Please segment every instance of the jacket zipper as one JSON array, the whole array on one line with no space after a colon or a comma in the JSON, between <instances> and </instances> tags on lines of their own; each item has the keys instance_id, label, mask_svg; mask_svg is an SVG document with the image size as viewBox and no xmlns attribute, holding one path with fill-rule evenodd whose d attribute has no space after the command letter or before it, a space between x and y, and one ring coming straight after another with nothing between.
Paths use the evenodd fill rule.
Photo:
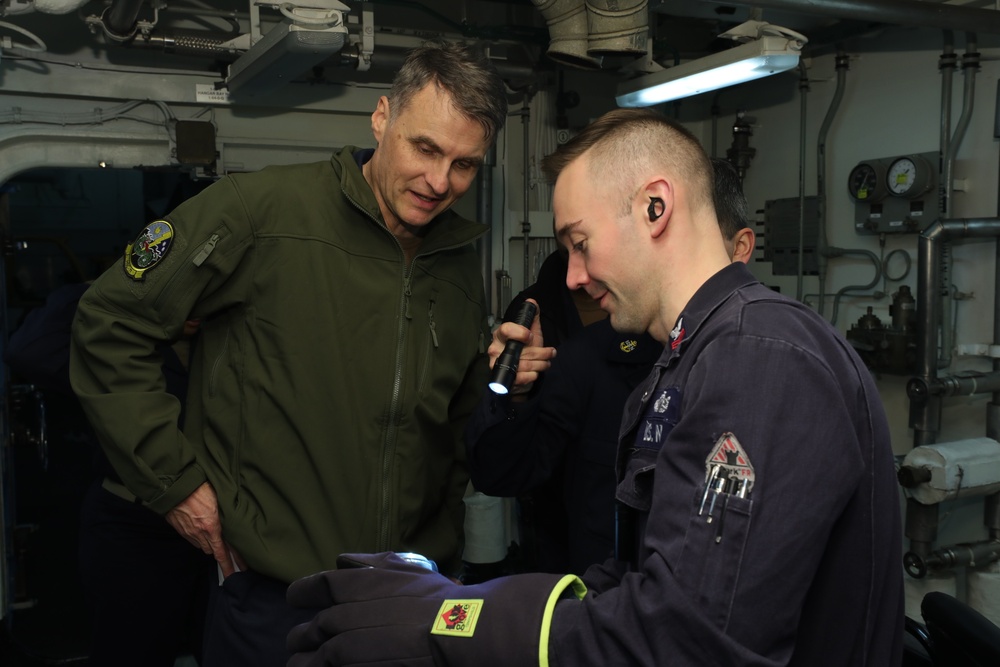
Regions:
<instances>
[{"instance_id":1,"label":"jacket zipper","mask_svg":"<svg viewBox=\"0 0 1000 667\"><path fill-rule=\"evenodd\" d=\"M402 380L402 362L407 326L410 316L410 300L411 294L410 283L411 267L406 267L403 276L403 294L397 338L392 395L382 451L380 524L378 551L387 551L390 547L390 522L392 462L398 430L396 424L400 410L400 396Z\"/></svg>"},{"instance_id":2,"label":"jacket zipper","mask_svg":"<svg viewBox=\"0 0 1000 667\"><path fill-rule=\"evenodd\" d=\"M428 312L429 326L431 336L433 343L433 348L438 348L439 346L438 340L436 332L436 325L433 316L434 300L431 300Z\"/></svg>"},{"instance_id":3,"label":"jacket zipper","mask_svg":"<svg viewBox=\"0 0 1000 667\"><path fill-rule=\"evenodd\" d=\"M396 237L374 216L345 192L345 197L358 209L389 235L397 247L404 261L403 276L403 299L400 310L401 315L398 328L392 394L382 448L381 473L381 504L379 512L378 552L390 550L391 524L390 520L392 463L398 430L396 423L400 410L400 398L402 379L402 361L407 324L410 318L411 279L413 268L418 260L438 252L460 247L476 240L471 239L433 250L427 253L417 253L406 266L404 250Z\"/></svg>"},{"instance_id":4,"label":"jacket zipper","mask_svg":"<svg viewBox=\"0 0 1000 667\"><path fill-rule=\"evenodd\" d=\"M214 250L220 238L219 234L213 234L210 238L193 259L194 265L200 267Z\"/></svg>"},{"instance_id":5,"label":"jacket zipper","mask_svg":"<svg viewBox=\"0 0 1000 667\"><path fill-rule=\"evenodd\" d=\"M428 317L430 338L427 343L425 355L421 366L421 370L418 387L419 392L423 393L434 359L434 349L439 348L439 343L436 331L436 324L434 320L434 308L435 302L432 298L428 310Z\"/></svg>"}]
</instances>

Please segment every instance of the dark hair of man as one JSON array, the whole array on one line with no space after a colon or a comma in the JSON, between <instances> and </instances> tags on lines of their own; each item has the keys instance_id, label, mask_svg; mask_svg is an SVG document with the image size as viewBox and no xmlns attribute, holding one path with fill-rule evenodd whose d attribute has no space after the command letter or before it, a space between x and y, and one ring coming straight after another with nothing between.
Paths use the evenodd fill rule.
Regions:
<instances>
[{"instance_id":1,"label":"dark hair of man","mask_svg":"<svg viewBox=\"0 0 1000 667\"><path fill-rule=\"evenodd\" d=\"M722 158L711 158L714 175L714 202L718 221L724 238L731 241L740 230L748 227L748 205L742 190L742 185L737 172L730 162Z\"/></svg>"},{"instance_id":2,"label":"dark hair of man","mask_svg":"<svg viewBox=\"0 0 1000 667\"><path fill-rule=\"evenodd\" d=\"M612 192L622 197L623 213L630 209L636 188L650 169L664 169L673 175L682 179L689 185L693 204L699 206L711 205L713 179L712 168L708 158L696 137L683 126L655 111L648 109L616 109L601 116L543 160L541 166L544 174L550 182L555 182L560 172L570 163L587 153L596 182L608 184Z\"/></svg>"},{"instance_id":3,"label":"dark hair of man","mask_svg":"<svg viewBox=\"0 0 1000 667\"><path fill-rule=\"evenodd\" d=\"M450 96L457 109L467 117L480 123L484 127L487 141L492 144L503 127L507 116L507 104L505 86L497 71L482 49L464 43L433 41L425 44L409 52L395 77L388 96L390 103L390 115L399 112L406 108L414 95L430 83L435 83Z\"/></svg>"}]
</instances>

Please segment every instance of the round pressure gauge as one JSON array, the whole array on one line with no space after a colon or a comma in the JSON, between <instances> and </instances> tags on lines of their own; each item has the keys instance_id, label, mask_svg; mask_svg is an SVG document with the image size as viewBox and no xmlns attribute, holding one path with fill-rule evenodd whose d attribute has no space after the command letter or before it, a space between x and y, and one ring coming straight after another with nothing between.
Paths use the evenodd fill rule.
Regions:
<instances>
[{"instance_id":1,"label":"round pressure gauge","mask_svg":"<svg viewBox=\"0 0 1000 667\"><path fill-rule=\"evenodd\" d=\"M887 172L888 187L891 194L899 197L912 198L918 197L928 191L932 186L932 172L930 164L922 156L904 156L896 159L889 166Z\"/></svg>"},{"instance_id":2,"label":"round pressure gauge","mask_svg":"<svg viewBox=\"0 0 1000 667\"><path fill-rule=\"evenodd\" d=\"M861 162L850 172L848 182L848 192L853 199L859 202L873 202L881 200L887 193L886 187L885 170L884 166L876 162Z\"/></svg>"}]
</instances>

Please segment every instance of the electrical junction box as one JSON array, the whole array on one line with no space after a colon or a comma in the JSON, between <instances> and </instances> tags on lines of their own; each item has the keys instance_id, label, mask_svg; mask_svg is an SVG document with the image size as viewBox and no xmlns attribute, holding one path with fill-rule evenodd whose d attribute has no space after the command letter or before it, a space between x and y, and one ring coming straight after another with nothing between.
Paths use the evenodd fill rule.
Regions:
<instances>
[{"instance_id":1,"label":"electrical junction box","mask_svg":"<svg viewBox=\"0 0 1000 667\"><path fill-rule=\"evenodd\" d=\"M855 231L860 234L878 234L919 233L939 217L941 202L939 183L939 157L936 151L860 161L851 171L848 177L848 193L855 204Z\"/></svg>"},{"instance_id":2,"label":"electrical junction box","mask_svg":"<svg viewBox=\"0 0 1000 667\"><path fill-rule=\"evenodd\" d=\"M804 197L804 214L798 198L787 198L766 201L764 209L763 260L772 263L772 274L777 275L798 275L800 264L799 258L800 240L801 235L802 257L801 265L803 275L818 275L818 255L817 250L819 215L818 197Z\"/></svg>"}]
</instances>

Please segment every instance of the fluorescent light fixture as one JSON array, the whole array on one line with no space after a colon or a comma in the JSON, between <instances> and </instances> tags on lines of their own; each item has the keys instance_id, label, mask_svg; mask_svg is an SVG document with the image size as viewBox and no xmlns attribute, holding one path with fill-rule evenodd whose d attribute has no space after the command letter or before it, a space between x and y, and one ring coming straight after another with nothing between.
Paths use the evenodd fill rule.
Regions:
<instances>
[{"instance_id":1,"label":"fluorescent light fixture","mask_svg":"<svg viewBox=\"0 0 1000 667\"><path fill-rule=\"evenodd\" d=\"M802 43L798 40L775 36L765 36L718 53L633 79L619 84L616 100L619 107L644 107L711 91L789 70L798 65Z\"/></svg>"},{"instance_id":2,"label":"fluorescent light fixture","mask_svg":"<svg viewBox=\"0 0 1000 667\"><path fill-rule=\"evenodd\" d=\"M341 50L347 40L348 32L342 21L339 25L327 27L304 26L285 21L272 28L246 52L230 65L226 84L230 93L236 96L249 97L266 96Z\"/></svg>"}]
</instances>

